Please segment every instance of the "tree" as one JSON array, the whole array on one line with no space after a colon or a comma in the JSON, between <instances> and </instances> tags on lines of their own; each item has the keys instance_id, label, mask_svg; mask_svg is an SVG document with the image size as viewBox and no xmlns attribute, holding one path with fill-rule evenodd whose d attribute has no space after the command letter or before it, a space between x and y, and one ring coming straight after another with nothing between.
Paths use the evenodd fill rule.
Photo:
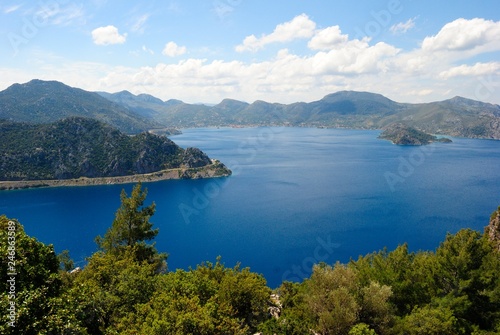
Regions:
<instances>
[{"instance_id":1,"label":"tree","mask_svg":"<svg viewBox=\"0 0 500 335\"><path fill-rule=\"evenodd\" d=\"M454 335L462 333L457 330L457 320L449 308L435 307L428 305L422 308L416 307L411 314L406 317L403 322L403 330L401 333L412 335L419 335L423 334L428 335Z\"/></svg>"},{"instance_id":2,"label":"tree","mask_svg":"<svg viewBox=\"0 0 500 335\"><path fill-rule=\"evenodd\" d=\"M352 268L337 263L334 267L324 265L314 266L311 278L306 283L308 292L305 298L306 303L309 309L316 317L316 330L321 334L346 334L355 324L358 318L360 307L356 299L356 295L359 289L357 274Z\"/></svg>"},{"instance_id":3,"label":"tree","mask_svg":"<svg viewBox=\"0 0 500 335\"><path fill-rule=\"evenodd\" d=\"M59 262L52 245L47 245L26 234L22 225L16 220L10 220L5 216L0 216L0 277L2 288L0 292L0 308L2 312L0 318L0 334L9 334L86 334L69 307L72 303L63 298L64 292L59 274Z\"/></svg>"},{"instance_id":4,"label":"tree","mask_svg":"<svg viewBox=\"0 0 500 335\"><path fill-rule=\"evenodd\" d=\"M349 335L377 335L377 334L374 330L369 328L369 326L363 323L359 323L352 328L351 329L348 334Z\"/></svg>"},{"instance_id":5,"label":"tree","mask_svg":"<svg viewBox=\"0 0 500 335\"><path fill-rule=\"evenodd\" d=\"M137 261L147 260L151 262L157 262L160 268L167 256L166 254L158 254L153 244L149 245L145 242L151 240L158 235L159 229L152 229L153 225L150 221L151 216L155 214L155 202L148 206L143 206L147 195L147 189L141 190L142 184L139 183L134 186L130 198L123 188L120 196L121 204L115 215L115 219L103 238L98 235L96 241L101 250L107 253L111 253L116 255L122 253L126 249L134 249Z\"/></svg>"}]
</instances>

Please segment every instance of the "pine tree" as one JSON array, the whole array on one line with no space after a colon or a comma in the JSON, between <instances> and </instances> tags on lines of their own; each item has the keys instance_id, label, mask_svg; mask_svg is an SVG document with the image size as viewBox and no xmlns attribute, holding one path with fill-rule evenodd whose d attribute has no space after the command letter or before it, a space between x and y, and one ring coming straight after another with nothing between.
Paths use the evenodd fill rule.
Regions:
<instances>
[{"instance_id":1,"label":"pine tree","mask_svg":"<svg viewBox=\"0 0 500 335\"><path fill-rule=\"evenodd\" d=\"M166 254L159 255L154 247L154 243L150 245L145 243L157 237L159 229L153 229L153 225L150 221L151 216L155 214L155 202L148 206L143 206L147 195L147 189L142 190L142 184L139 183L134 186L130 198L123 188L120 197L121 201L121 205L115 214L115 218L111 226L103 237L99 236L95 239L103 253L109 253L117 255L121 254L126 250L133 249L136 255L137 261L142 261L157 262L161 259L166 259Z\"/></svg>"}]
</instances>

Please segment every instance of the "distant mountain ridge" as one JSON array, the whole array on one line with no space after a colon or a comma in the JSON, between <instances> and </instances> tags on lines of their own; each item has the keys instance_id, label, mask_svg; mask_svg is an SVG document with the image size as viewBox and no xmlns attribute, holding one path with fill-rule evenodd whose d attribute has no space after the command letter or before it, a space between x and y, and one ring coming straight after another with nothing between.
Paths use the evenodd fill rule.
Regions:
<instances>
[{"instance_id":1,"label":"distant mountain ridge","mask_svg":"<svg viewBox=\"0 0 500 335\"><path fill-rule=\"evenodd\" d=\"M131 133L148 128L186 128L216 126L274 126L278 125L365 129L381 129L393 123L401 123L427 133L474 138L500 139L500 106L460 97L436 102L415 104L395 102L382 95L368 92L344 91L329 94L319 100L311 102L300 102L289 104L271 103L259 100L249 103L227 98L213 106L185 103L179 100L172 99L164 101L148 94L135 95L127 91L112 93L101 92L95 93L88 92L83 100L83 90L70 88L49 90L41 97L37 90L42 82L35 80L23 85L33 91L39 100L27 99L20 105L11 102L20 100L11 88L19 84L14 85L0 93L0 117L15 121L36 122L47 122L46 112L41 114L40 99L49 99L53 103L41 105L48 106L53 116L79 112L80 116L93 117L115 126L120 125L121 129ZM95 101L99 95L98 106L108 106L99 113L95 103L91 104L92 108L87 108L88 99ZM60 110L56 106L66 106Z\"/></svg>"},{"instance_id":2,"label":"distant mountain ridge","mask_svg":"<svg viewBox=\"0 0 500 335\"><path fill-rule=\"evenodd\" d=\"M76 116L96 119L113 126L122 131L130 134L137 133L160 126L152 118L142 117L137 113L128 109L121 104L117 104L95 93L71 87L56 81L44 81L36 79L24 84L15 84L0 92L0 119L22 122L39 123L50 123L64 118Z\"/></svg>"},{"instance_id":3,"label":"distant mountain ridge","mask_svg":"<svg viewBox=\"0 0 500 335\"><path fill-rule=\"evenodd\" d=\"M107 98L138 112L143 108L148 108L150 114L154 114L154 120L171 127L181 127L229 126L233 125L246 126L268 126L277 125L367 129L381 129L393 123L402 123L428 133L463 137L500 139L500 106L460 97L436 102L415 104L395 102L382 95L368 92L342 91L327 95L318 101L287 104L271 103L259 100L249 103L231 99L225 99L219 104L212 106L189 104L177 101L174 105L159 104L146 106L131 96L128 102L118 100L116 94L105 94Z\"/></svg>"}]
</instances>

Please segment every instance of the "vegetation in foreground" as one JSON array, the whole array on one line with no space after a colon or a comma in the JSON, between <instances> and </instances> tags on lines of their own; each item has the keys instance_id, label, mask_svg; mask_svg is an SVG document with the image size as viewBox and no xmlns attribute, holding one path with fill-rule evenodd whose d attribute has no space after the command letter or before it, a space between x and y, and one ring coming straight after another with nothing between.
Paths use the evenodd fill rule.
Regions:
<instances>
[{"instance_id":1,"label":"vegetation in foreground","mask_svg":"<svg viewBox=\"0 0 500 335\"><path fill-rule=\"evenodd\" d=\"M273 292L266 284L264 277L238 265L228 269L218 257L215 263L206 262L190 270L167 271L166 263L167 255L159 252L151 242L159 232L149 220L155 211L155 205L144 206L147 191L138 184L129 196L122 190L120 207L111 226L105 235L96 239L99 250L90 257L84 269L75 270L67 252L56 256L52 245L46 245L27 235L18 221L0 216L0 243L2 290L0 294L0 334L254 334L339 334L356 335L391 334L428 335L464 334L487 335L500 334L500 208L494 212L485 233L464 229L453 235L449 234L435 252L409 252L407 245L402 245L393 251L384 250L361 257L346 264L319 264L314 267L312 275L301 283L285 282Z\"/></svg>"}]
</instances>

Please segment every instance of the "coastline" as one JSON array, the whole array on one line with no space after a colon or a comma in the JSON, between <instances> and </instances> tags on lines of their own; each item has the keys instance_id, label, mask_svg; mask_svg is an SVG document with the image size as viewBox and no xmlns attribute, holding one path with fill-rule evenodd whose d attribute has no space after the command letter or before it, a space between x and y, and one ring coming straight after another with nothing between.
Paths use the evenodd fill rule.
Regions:
<instances>
[{"instance_id":1,"label":"coastline","mask_svg":"<svg viewBox=\"0 0 500 335\"><path fill-rule=\"evenodd\" d=\"M93 177L95 178L84 177L69 179L39 180L2 181L0 181L0 191L47 187L80 186L108 185L134 183L141 182L152 182L175 179L194 179L224 177L231 175L231 170L224 166L220 161L212 159L212 164L195 168L181 168L167 169L145 174L138 174L122 176L108 177Z\"/></svg>"}]
</instances>

